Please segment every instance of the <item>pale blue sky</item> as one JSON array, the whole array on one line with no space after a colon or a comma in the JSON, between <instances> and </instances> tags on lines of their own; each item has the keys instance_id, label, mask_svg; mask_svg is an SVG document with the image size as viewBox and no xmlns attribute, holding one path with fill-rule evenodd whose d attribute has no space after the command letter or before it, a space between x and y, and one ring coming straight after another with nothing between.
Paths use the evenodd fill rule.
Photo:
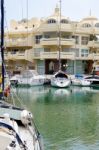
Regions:
<instances>
[{"instance_id":1,"label":"pale blue sky","mask_svg":"<svg viewBox=\"0 0 99 150\"><path fill-rule=\"evenodd\" d=\"M54 9L57 3L59 4L59 0L7 0L3 0L5 1L6 19L9 24L9 22L12 18L13 19L19 20L23 18L27 18L27 1L28 1L28 18L36 17L40 18L50 16L52 14L53 14ZM95 17L99 18L99 0L62 0L62 4L61 6L62 10L62 14L67 17L68 17L72 20L81 20L83 18L88 16L90 12L90 10L91 8L92 16L97 16Z\"/></svg>"}]
</instances>

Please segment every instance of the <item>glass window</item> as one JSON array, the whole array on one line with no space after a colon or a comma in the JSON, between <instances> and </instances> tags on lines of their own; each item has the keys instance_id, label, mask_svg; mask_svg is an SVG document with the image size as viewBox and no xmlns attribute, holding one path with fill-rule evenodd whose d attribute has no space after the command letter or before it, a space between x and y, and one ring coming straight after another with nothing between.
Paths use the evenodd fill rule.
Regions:
<instances>
[{"instance_id":1,"label":"glass window","mask_svg":"<svg viewBox=\"0 0 99 150\"><path fill-rule=\"evenodd\" d=\"M96 22L95 27L99 27L99 23L97 23Z\"/></svg>"},{"instance_id":2,"label":"glass window","mask_svg":"<svg viewBox=\"0 0 99 150\"><path fill-rule=\"evenodd\" d=\"M89 50L87 49L82 49L81 52L81 57L87 57L89 53Z\"/></svg>"},{"instance_id":3,"label":"glass window","mask_svg":"<svg viewBox=\"0 0 99 150\"><path fill-rule=\"evenodd\" d=\"M20 50L17 49L12 49L11 54L15 54Z\"/></svg>"},{"instance_id":4,"label":"glass window","mask_svg":"<svg viewBox=\"0 0 99 150\"><path fill-rule=\"evenodd\" d=\"M62 18L61 23L65 23L68 24L70 22L68 20L64 19L63 20Z\"/></svg>"},{"instance_id":5,"label":"glass window","mask_svg":"<svg viewBox=\"0 0 99 150\"><path fill-rule=\"evenodd\" d=\"M87 45L89 40L89 38L87 37L82 37L81 40L81 44L83 45Z\"/></svg>"},{"instance_id":6,"label":"glass window","mask_svg":"<svg viewBox=\"0 0 99 150\"><path fill-rule=\"evenodd\" d=\"M38 44L40 43L40 39L42 38L42 35L36 35L35 38L35 43Z\"/></svg>"},{"instance_id":7,"label":"glass window","mask_svg":"<svg viewBox=\"0 0 99 150\"><path fill-rule=\"evenodd\" d=\"M75 35L71 37L74 38L77 45L78 43L79 45L79 36L78 36Z\"/></svg>"},{"instance_id":8,"label":"glass window","mask_svg":"<svg viewBox=\"0 0 99 150\"><path fill-rule=\"evenodd\" d=\"M86 28L91 27L91 24L87 23L85 23L81 26Z\"/></svg>"},{"instance_id":9,"label":"glass window","mask_svg":"<svg viewBox=\"0 0 99 150\"><path fill-rule=\"evenodd\" d=\"M51 19L47 21L48 24L55 23L56 23L56 20L55 19Z\"/></svg>"}]
</instances>

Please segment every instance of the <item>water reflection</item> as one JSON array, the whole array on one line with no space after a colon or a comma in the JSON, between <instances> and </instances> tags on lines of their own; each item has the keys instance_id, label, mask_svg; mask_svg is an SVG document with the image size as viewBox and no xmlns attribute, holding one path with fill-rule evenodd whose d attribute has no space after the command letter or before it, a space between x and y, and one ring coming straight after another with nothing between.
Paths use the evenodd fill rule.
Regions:
<instances>
[{"instance_id":1,"label":"water reflection","mask_svg":"<svg viewBox=\"0 0 99 150\"><path fill-rule=\"evenodd\" d=\"M32 112L33 112L36 123L44 139L45 149L46 150L98 150L99 148L99 95L99 90L87 87L82 88L78 87L72 87L65 89L60 89L48 87L38 86L40 87L28 88L30 89L22 88L16 89L15 92L20 95L23 99L24 104L26 104Z\"/></svg>"}]
</instances>

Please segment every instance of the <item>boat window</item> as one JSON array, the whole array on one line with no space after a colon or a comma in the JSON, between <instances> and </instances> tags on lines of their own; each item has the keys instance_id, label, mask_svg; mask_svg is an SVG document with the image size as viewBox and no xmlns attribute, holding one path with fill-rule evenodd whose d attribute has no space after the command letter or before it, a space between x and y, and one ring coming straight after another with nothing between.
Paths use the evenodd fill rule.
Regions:
<instances>
[{"instance_id":1,"label":"boat window","mask_svg":"<svg viewBox=\"0 0 99 150\"><path fill-rule=\"evenodd\" d=\"M65 73L61 73L61 72L57 74L54 76L57 78L61 77L59 78L68 78L68 77Z\"/></svg>"},{"instance_id":2,"label":"boat window","mask_svg":"<svg viewBox=\"0 0 99 150\"><path fill-rule=\"evenodd\" d=\"M30 78L34 76L29 72L27 71L25 72L23 72L22 77L25 78Z\"/></svg>"},{"instance_id":3,"label":"boat window","mask_svg":"<svg viewBox=\"0 0 99 150\"><path fill-rule=\"evenodd\" d=\"M26 72L26 70L22 73L22 77L25 78L30 78L34 76L37 76L39 74L34 70L30 70L32 71L28 70Z\"/></svg>"}]
</instances>

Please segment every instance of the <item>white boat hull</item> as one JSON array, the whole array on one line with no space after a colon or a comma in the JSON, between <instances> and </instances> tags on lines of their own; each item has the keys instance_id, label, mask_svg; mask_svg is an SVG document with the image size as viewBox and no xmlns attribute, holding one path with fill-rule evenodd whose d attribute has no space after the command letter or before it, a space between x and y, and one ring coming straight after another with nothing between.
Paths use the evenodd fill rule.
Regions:
<instances>
[{"instance_id":1,"label":"white boat hull","mask_svg":"<svg viewBox=\"0 0 99 150\"><path fill-rule=\"evenodd\" d=\"M18 85L22 86L20 85L27 85L32 86L43 85L44 84L44 80L42 79L38 79L30 78L32 79L27 79L21 78L23 79L19 79L18 84Z\"/></svg>"},{"instance_id":2,"label":"white boat hull","mask_svg":"<svg viewBox=\"0 0 99 150\"><path fill-rule=\"evenodd\" d=\"M71 82L70 81L69 79L63 78L52 78L51 81L51 86L56 87L64 88L65 87L69 87Z\"/></svg>"},{"instance_id":3,"label":"white boat hull","mask_svg":"<svg viewBox=\"0 0 99 150\"><path fill-rule=\"evenodd\" d=\"M91 83L89 83L91 82L84 79L73 79L72 81L72 85L79 86L90 86Z\"/></svg>"},{"instance_id":4,"label":"white boat hull","mask_svg":"<svg viewBox=\"0 0 99 150\"><path fill-rule=\"evenodd\" d=\"M16 75L11 78L10 81L12 85L15 85L26 86L24 85L28 86L26 85L31 86L43 85L45 83L46 77L43 75L38 75L36 71L34 70L27 70L23 72L24 73L20 75Z\"/></svg>"}]
</instances>

